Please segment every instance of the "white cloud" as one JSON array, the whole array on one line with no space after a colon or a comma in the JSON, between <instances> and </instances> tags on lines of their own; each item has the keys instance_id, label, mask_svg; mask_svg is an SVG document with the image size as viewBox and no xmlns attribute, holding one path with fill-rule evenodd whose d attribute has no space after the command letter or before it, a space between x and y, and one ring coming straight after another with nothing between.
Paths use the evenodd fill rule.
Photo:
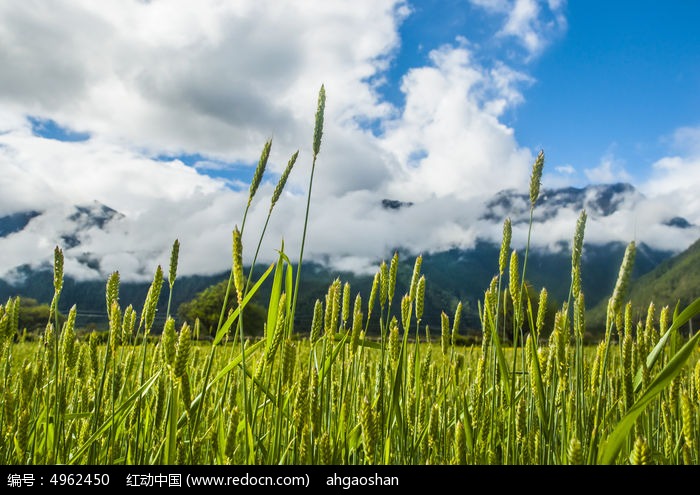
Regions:
<instances>
[{"instance_id":1,"label":"white cloud","mask_svg":"<svg viewBox=\"0 0 700 495\"><path fill-rule=\"evenodd\" d=\"M30 200L38 202L38 206L46 207L54 203L86 203L98 198L102 202L128 215L139 214L163 200L185 200L192 195L200 192L209 193L222 189L222 185L177 161L163 162L150 159L123 147L95 140L75 143L35 137L26 131L0 134L0 151L8 163L14 163L12 172L0 175L0 187L4 192L2 202L2 211L9 212L19 203ZM18 191L16 183L27 189Z\"/></svg>"},{"instance_id":2,"label":"white cloud","mask_svg":"<svg viewBox=\"0 0 700 495\"><path fill-rule=\"evenodd\" d=\"M671 141L674 148L681 152L695 156L700 156L700 126L696 127L681 127L674 131Z\"/></svg>"},{"instance_id":3,"label":"white cloud","mask_svg":"<svg viewBox=\"0 0 700 495\"><path fill-rule=\"evenodd\" d=\"M660 204L668 205L678 216L685 217L693 223L700 224L700 197L697 192L700 188L700 127L682 127L674 132L672 144L680 153L664 157L653 163L651 177L639 187L648 195L652 197Z\"/></svg>"},{"instance_id":4,"label":"white cloud","mask_svg":"<svg viewBox=\"0 0 700 495\"><path fill-rule=\"evenodd\" d=\"M298 252L306 201L305 192L310 170L309 146L319 80L327 84L326 126L315 177L306 256L346 267L366 268L401 245L420 252L472 244L478 236L478 200L504 187L525 185L533 156L515 142L512 130L498 121L504 111L523 102L521 88L532 80L500 62L487 69L475 61L464 39L431 52L431 66L413 68L402 81L408 105L400 111L379 100L372 76L379 75L398 44L396 26L406 14L403 2L359 4L318 2L316 11L280 6L280 12L260 17L258 3L203 3L189 25L187 8L162 11L162 4L132 4L122 11L109 2L99 11L80 1L56 12L53 22L29 9L1 7L30 33L51 25L54 34L45 38L70 40L62 72L51 65L42 36L30 43L32 49L0 52L7 64L21 69L18 52L29 59L30 72L13 71L17 84L0 94L17 115L35 115L90 134L88 141L70 143L35 137L25 119L8 118L9 132L0 137L0 150L14 166L3 180L2 214L32 207L49 211L24 232L3 240L17 256L3 261L2 272L21 263L50 262L53 247L72 228L69 205L90 203L96 199L126 216L111 223L107 231L92 229L80 233L80 245L66 246L67 268L76 276L101 276L119 269L123 279L151 277L155 263L167 264L169 249L176 236L181 242L180 273L187 274L225 270L230 263L230 232L242 219L248 187L225 188L225 181L207 177L198 171L221 172L230 163L256 163L264 140L274 137L269 169L279 173L294 150L301 145L301 155L271 221L260 259L271 260L283 238L289 254ZM274 183L261 186L246 223L245 253L249 260L266 216ZM77 45L60 19L69 14L80 24L98 23L102 37L84 29ZM57 98L42 84L28 89L19 80L50 76L64 98ZM192 168L177 160L165 161L150 158L181 153L202 157ZM396 212L381 207L383 198L410 200L417 204ZM379 138L357 123L378 118L385 131ZM3 25L2 35L19 43L24 38L12 25ZM100 260L99 271L78 262L87 256Z\"/></svg>"},{"instance_id":5,"label":"white cloud","mask_svg":"<svg viewBox=\"0 0 700 495\"><path fill-rule=\"evenodd\" d=\"M482 8L488 12L500 15L504 18L503 24L497 36L505 38L513 37L526 50L526 61L538 55L555 39L566 31L567 23L564 11L566 4L566 0L469 0L472 4Z\"/></svg>"},{"instance_id":6,"label":"white cloud","mask_svg":"<svg viewBox=\"0 0 700 495\"><path fill-rule=\"evenodd\" d=\"M399 43L397 24L409 13L403 0L343 2L201 1L195 7L189 2L133 2L76 0L55 5L51 2L0 4L0 61L6 69L0 75L0 153L5 164L0 182L0 215L30 209L48 210L35 224L43 226L1 241L12 248L13 256L3 257L1 271L22 262L47 261L67 224L64 206L99 201L127 215L107 235L97 231L85 233L82 244L66 253L76 258L85 250L100 255L106 271L112 262L124 262L124 278L150 275L155 260L162 261L176 235L183 241L181 269L191 272L225 269L230 262L230 230L242 217L248 187L237 193L226 188L226 180L213 180L197 171L224 171L229 164L256 163L264 140L274 138L269 170L280 174L292 152L301 146L300 158L278 207L286 221L270 233L269 254L292 228L300 231L310 162L310 146L317 92L322 82L329 89L324 140L316 176L313 206L333 211L336 196L363 189L378 190L390 176L385 161L392 160L369 133L355 123L388 116L394 108L378 99L374 78L384 69ZM67 143L33 136L26 116L51 119L66 128L90 132L91 139L80 143ZM262 227L272 187L264 183L249 219L249 232ZM150 157L181 153L197 154L203 159L192 168L177 160L159 161ZM67 261L67 268L78 270L81 266Z\"/></svg>"},{"instance_id":7,"label":"white cloud","mask_svg":"<svg viewBox=\"0 0 700 495\"><path fill-rule=\"evenodd\" d=\"M578 182L579 172L570 164L563 164L565 165L545 166L544 172L542 180L542 187L547 188L555 188L570 187Z\"/></svg>"},{"instance_id":8,"label":"white cloud","mask_svg":"<svg viewBox=\"0 0 700 495\"><path fill-rule=\"evenodd\" d=\"M523 90L533 79L502 62L482 64L465 38L430 51L429 64L409 70L401 80L406 106L398 109L381 99L376 87L400 45L398 26L409 10L404 1L383 0L283 2L268 0L186 2L135 2L77 0L58 3L0 2L0 161L0 215L31 209L46 211L21 232L0 239L3 254L0 276L21 263L50 263L55 243L65 243L66 272L79 277L100 277L119 269L123 279L149 279L157 263L167 266L172 240L181 239L180 274L213 273L230 267L231 229L241 222L248 192L246 185L202 175L257 162L264 141L274 138L269 167L276 179L292 153L300 147L299 160L272 217L259 259L273 260L283 238L291 259L299 251L310 168L310 146L317 92L322 82L327 88L326 124L314 181L306 259L325 260L337 267L365 270L400 246L418 253L473 245L479 237L500 241L502 223L480 219L484 199L505 188L527 189L534 153L518 144L512 129L500 122L505 112L524 102ZM505 1L486 4L480 3L505 18L500 37L521 43L530 55L538 54L565 24L560 18L564 2ZM124 214L105 229L87 228L78 233L80 243L72 247L60 239L73 231L72 204L92 204L94 199ZM244 255L250 260L266 217L274 183L264 181L248 215L244 236ZM33 136L28 115L50 120L91 137L83 142L69 143ZM578 212L562 210L541 234L541 246L570 239ZM624 177L624 170L611 158L589 173L598 178ZM601 220L601 228L614 227L621 236L630 235L628 218ZM192 168L177 160L155 160L183 153L201 158ZM415 202L413 206L392 210L381 207L384 198ZM514 241L523 243L526 233L520 225L515 228ZM375 135L362 123L370 122L381 131ZM82 262L88 258L99 260L99 268ZM676 180L671 166L664 180Z\"/></svg>"},{"instance_id":9,"label":"white cloud","mask_svg":"<svg viewBox=\"0 0 700 495\"><path fill-rule=\"evenodd\" d=\"M613 154L609 152L602 157L598 166L593 168L585 169L584 173L590 182L599 184L619 182L629 182L631 178L630 174L624 169L624 163L620 160L615 158Z\"/></svg>"},{"instance_id":10,"label":"white cloud","mask_svg":"<svg viewBox=\"0 0 700 495\"><path fill-rule=\"evenodd\" d=\"M422 199L455 195L458 199L493 194L501 189L521 186L527 179L532 157L531 153L517 145L511 129L497 120L505 108L516 105L522 101L517 84L528 78L504 66L490 72L473 61L471 52L464 46L444 46L430 54L433 65L413 69L403 78L402 89L406 96L406 106L400 117L387 123L386 137L382 140L386 149L398 158L399 168L394 174L398 176L387 190L400 199ZM415 163L411 158L416 155L422 157Z\"/></svg>"},{"instance_id":11,"label":"white cloud","mask_svg":"<svg viewBox=\"0 0 700 495\"><path fill-rule=\"evenodd\" d=\"M363 81L386 65L387 56L398 47L397 23L403 11L399 0L367 1L352 3L317 1L283 3L272 1L225 2L205 0L194 6L189 2L123 2L112 0L97 3L77 0L56 5L50 2L4 4L0 6L0 63L7 68L0 76L0 103L20 113L37 114L78 130L88 129L99 137L158 152L199 152L230 159L254 160L262 143L272 133L283 150L307 141L307 133L300 133L312 124L316 92L323 81L333 90L330 110L338 120L385 115L389 107L381 104L370 86Z\"/></svg>"}]
</instances>

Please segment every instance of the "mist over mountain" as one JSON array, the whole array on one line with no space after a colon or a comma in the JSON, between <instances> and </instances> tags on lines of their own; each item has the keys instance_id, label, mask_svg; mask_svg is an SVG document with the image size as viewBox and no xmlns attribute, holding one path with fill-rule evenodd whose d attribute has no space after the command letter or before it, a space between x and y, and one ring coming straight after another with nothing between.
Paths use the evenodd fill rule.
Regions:
<instances>
[{"instance_id":1,"label":"mist over mountain","mask_svg":"<svg viewBox=\"0 0 700 495\"><path fill-rule=\"evenodd\" d=\"M64 250L66 279L62 299L68 305L76 303L83 314L98 322L106 314L104 306L104 283L115 265L121 255L116 250L124 244L124 237L131 240L140 218L131 218L97 201L90 204L66 205L60 208L21 211L0 217L0 249L11 255L4 257L0 282L0 300L17 294L48 302L52 295L51 273L53 246L58 245ZM398 291L409 283L414 260L418 254L424 255L423 272L427 278L426 322L438 325L440 311L453 311L460 300L465 308L465 323L478 328L477 305L492 277L496 275L503 220L508 217L513 223L513 246L523 255L524 241L530 218L530 195L514 190L500 192L482 204L480 211L471 213L480 229L472 243L436 248L427 242L425 251L419 245L405 246L389 244L385 256L371 261L373 269L353 270L353 263L344 263L331 253L309 257L302 276L304 294L299 304L300 324L305 325L316 299L322 299L328 285L336 276L352 282L353 290L368 296L373 274L382 259L389 259L394 250L400 253L401 266ZM588 218L582 263L587 306L592 307L610 296L627 242L619 239L619 232L612 231L607 239L600 231L603 227L632 218L636 208L644 205L645 197L629 184L620 183L579 188L546 189L542 191L533 214L533 236L528 261L526 279L537 290L546 286L553 301L564 301L569 295L570 245L577 216L585 208ZM170 244L154 251L152 242L132 242L123 260L131 262L125 269L143 274L142 280L123 279L121 303L141 307L156 264L167 267ZM227 277L226 266L218 272L178 275L172 308L190 299L205 288ZM644 275L677 252L639 240L633 277ZM698 228L685 218L669 215L658 216L654 228L664 229L671 235L694 233ZM409 201L385 198L377 202L381 211L393 216L412 215L422 204ZM33 243L34 249L17 251L17 246Z\"/></svg>"},{"instance_id":2,"label":"mist over mountain","mask_svg":"<svg viewBox=\"0 0 700 495\"><path fill-rule=\"evenodd\" d=\"M40 270L52 267L53 246L62 247L66 261L65 274L81 280L105 279L112 271L120 271L123 280L149 281L156 264L168 264L171 243L178 237L182 245L180 271L184 275L213 275L227 270L230 264L230 238L214 246L212 230L199 233L197 224L179 224L166 218L178 212L165 209L128 215L97 201L79 204L61 204L12 212L0 217L0 248L4 254L0 264L0 278L13 281L28 269ZM390 258L394 250L401 249L415 256L420 253L438 253L455 249L468 251L485 242L500 245L503 220L510 218L513 225L513 248L523 249L527 240L530 217L529 194L514 190L504 190L482 201L459 202L450 197L413 201L409 198L375 198L365 195L343 199L344 216L335 215L331 225L325 220L326 210L320 206L312 209L306 258L329 266L333 270L371 274L382 259ZM585 209L588 215L585 246L603 246L613 242L626 244L632 240L648 246L651 251L680 252L700 237L700 228L671 208L661 208L629 184L618 183L577 188L543 189L534 210L531 243L532 250L556 253L569 250L578 215ZM289 216L294 210L283 205L274 213L260 256L264 262L275 258L280 239L284 238L288 253L294 253L295 236L294 221ZM247 239L256 241L261 208L251 210ZM226 232L228 222L220 222L216 232L216 240ZM183 201L179 208L188 206L206 211L207 206Z\"/></svg>"}]
</instances>

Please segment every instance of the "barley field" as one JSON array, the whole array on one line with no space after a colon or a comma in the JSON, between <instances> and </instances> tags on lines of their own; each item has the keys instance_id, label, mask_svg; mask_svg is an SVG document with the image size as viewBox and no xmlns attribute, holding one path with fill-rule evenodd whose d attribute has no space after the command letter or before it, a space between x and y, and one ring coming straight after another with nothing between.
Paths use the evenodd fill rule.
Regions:
<instances>
[{"instance_id":1,"label":"barley field","mask_svg":"<svg viewBox=\"0 0 700 495\"><path fill-rule=\"evenodd\" d=\"M63 322L56 311L63 284L63 253L55 248L53 312L39 341L25 342L18 324L20 298L12 298L0 307L0 464L45 464L90 465L149 464L317 464L353 465L498 464L538 465L561 464L695 464L700 463L698 334L685 335L685 324L700 311L700 299L683 308L649 306L645 320L633 321L631 303L625 299L636 245L629 243L608 308L606 330L595 347L583 345L586 326L580 267L587 213L581 212L573 240L570 295L549 324L545 316L547 289L534 298L525 289L528 251L511 250L511 224L504 218L501 252L478 309L481 323L480 344L460 345L460 306L454 314L441 313L441 328L428 328L422 321L426 280L417 257L408 293L395 293L398 255L379 265L370 294L357 294L349 284L334 280L323 300L316 301L311 328L294 328L297 295L303 288L303 241L295 269L282 245L278 259L256 280L244 272L242 237L247 211L232 235L232 266L227 297L237 298L237 310L222 314L213 341L197 341L198 323L177 325L169 313L163 328L154 328L156 303L176 290L179 243L174 241L168 273L157 267L142 312L120 307L118 271L106 281L105 302L109 317L109 332L78 337L75 305ZM271 285L264 338L250 339L240 311L267 280ZM319 93L303 240L306 236L314 171L322 142L325 89ZM544 158L541 152L533 165L530 187L531 213L538 198ZM262 178L272 144L266 142L250 190L249 207ZM270 216L297 159L294 153L271 198ZM378 336L368 331L371 323L380 327Z\"/></svg>"}]
</instances>

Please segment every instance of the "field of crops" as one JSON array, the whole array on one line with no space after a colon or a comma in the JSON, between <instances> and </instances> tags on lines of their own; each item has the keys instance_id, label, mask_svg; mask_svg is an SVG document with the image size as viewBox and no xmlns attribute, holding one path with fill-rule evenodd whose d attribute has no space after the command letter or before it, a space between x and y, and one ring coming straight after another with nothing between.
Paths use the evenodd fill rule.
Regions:
<instances>
[{"instance_id":1,"label":"field of crops","mask_svg":"<svg viewBox=\"0 0 700 495\"><path fill-rule=\"evenodd\" d=\"M179 243L174 244L167 279L159 266L141 312L119 307L119 273L108 279L104 297L110 320L108 336L77 337L75 306L62 323L55 312L63 285L63 254L55 249L53 314L38 342L22 342L18 321L19 299L12 298L0 308L0 463L5 464L456 464L694 464L700 461L699 435L700 371L697 350L698 336L680 335L688 320L700 311L700 299L683 310L650 306L646 318L635 322L625 296L635 252L634 242L629 245L609 304L606 332L596 347L584 347L584 296L580 287L580 263L586 219L582 211L573 241L570 297L549 324L545 316L547 290L532 299L525 290L527 255L511 249L511 222L505 218L501 257L494 261L494 277L480 304L481 344L474 346L458 346L461 308L451 316L443 312L441 329L430 329L421 323L425 282L418 256L408 294L395 294L398 255L379 266L370 295L359 295L339 279L329 287L325 300L316 302L311 329L292 326L302 273L303 243L295 272L284 250L258 281L243 274L241 234L246 222L234 229L230 296L238 299L238 309L222 316L213 342L196 342L197 328L168 318L163 328L153 328L155 308L163 287L175 291ZM267 279L272 281L265 336L262 340L248 340L240 311ZM322 88L316 119L309 197L321 141L325 95ZM529 191L533 210L538 196L544 158L541 152L534 165ZM266 143L252 184L249 205L262 178L271 142ZM272 197L271 214L297 157L295 152ZM370 321L380 325L380 336L366 334Z\"/></svg>"}]
</instances>

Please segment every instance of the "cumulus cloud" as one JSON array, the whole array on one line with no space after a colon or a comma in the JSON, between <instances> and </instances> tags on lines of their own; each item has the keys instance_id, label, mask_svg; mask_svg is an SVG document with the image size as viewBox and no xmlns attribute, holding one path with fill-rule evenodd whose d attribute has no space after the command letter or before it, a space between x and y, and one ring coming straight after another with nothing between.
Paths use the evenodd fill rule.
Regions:
<instances>
[{"instance_id":1,"label":"cumulus cloud","mask_svg":"<svg viewBox=\"0 0 700 495\"><path fill-rule=\"evenodd\" d=\"M430 50L427 64L409 69L400 82L406 104L399 109L381 98L378 88L400 45L398 27L410 12L404 0L359 0L355 2L203 1L194 6L185 0L138 2L72 0L55 5L48 2L0 2L0 109L0 217L22 211L41 211L23 230L0 238L0 276L8 276L17 265L49 266L55 244L64 247L67 274L84 278L103 277L118 269L124 280L150 278L157 264L167 266L172 241L181 240L179 274L216 273L230 267L231 231L242 219L249 192L240 169L254 167L266 139L274 139L268 170L246 220L243 255L250 261L267 216L274 186L290 155L299 148L299 159L271 218L259 260L272 261L283 240L292 260L300 247L311 161L310 146L318 88L325 82L328 96L323 141L315 173L305 257L346 269L368 271L398 247L417 253L472 246L479 238L500 242L503 218L484 219L484 202L501 189L526 190L534 154L516 141L513 130L502 122L505 113L523 103L532 76L501 61L484 64L464 37ZM530 57L540 53L565 26L563 1L472 1L503 18L498 38L520 44ZM547 248L571 237L579 211L569 207L552 215L536 243ZM697 158L687 154L658 162L657 195L681 179L681 168L700 169ZM607 228L626 241L634 234L630 213L591 220L591 239L608 240ZM86 136L77 143L37 136L36 119L54 121L57 126ZM624 168L611 157L587 173L596 179L624 178ZM118 212L100 225L85 223L76 214L76 205L98 213L103 205ZM673 212L659 200L647 211L630 201L627 211L643 211L662 223ZM514 243L524 244L527 232L522 222L514 227ZM395 209L383 207L383 198L414 203ZM678 132L678 142L691 140L693 132ZM644 231L664 238L664 226ZM572 175L565 166L558 176Z\"/></svg>"},{"instance_id":2,"label":"cumulus cloud","mask_svg":"<svg viewBox=\"0 0 700 495\"><path fill-rule=\"evenodd\" d=\"M691 222L700 223L700 199L697 192L700 187L700 127L683 127L676 130L673 134L672 144L677 153L659 159L652 166L652 172L648 180L639 187L647 194L654 198L658 204L672 208L678 215L687 217Z\"/></svg>"},{"instance_id":3,"label":"cumulus cloud","mask_svg":"<svg viewBox=\"0 0 700 495\"><path fill-rule=\"evenodd\" d=\"M474 5L480 7L488 12L499 15L503 18L503 23L497 34L500 38L515 38L525 51L527 59L538 56L555 39L566 31L567 23L564 11L566 4L565 0L469 0Z\"/></svg>"},{"instance_id":4,"label":"cumulus cloud","mask_svg":"<svg viewBox=\"0 0 700 495\"><path fill-rule=\"evenodd\" d=\"M631 180L630 174L625 170L623 162L615 158L615 156L610 152L602 156L600 163L596 167L585 169L584 173L589 181L593 183L602 183L627 182Z\"/></svg>"},{"instance_id":5,"label":"cumulus cloud","mask_svg":"<svg viewBox=\"0 0 700 495\"><path fill-rule=\"evenodd\" d=\"M494 193L501 189L520 186L527 180L532 153L518 146L511 129L503 125L498 118L506 108L522 102L518 86L527 77L511 69L499 68L488 70L475 63L468 48L461 43L456 46L444 46L430 53L432 65L413 69L403 78L402 89L406 96L405 108L399 118L387 122L383 146L398 158L399 166L395 179L388 189L391 194L402 199L454 196L461 198L484 196L488 191Z\"/></svg>"},{"instance_id":6,"label":"cumulus cloud","mask_svg":"<svg viewBox=\"0 0 700 495\"><path fill-rule=\"evenodd\" d=\"M21 263L48 263L54 245L76 227L70 218L73 205L90 204L95 200L123 214L105 227L80 230L77 245L66 245L67 269L80 276L97 276L119 268L124 279L149 277L155 262L165 263L174 237L182 241L181 266L182 273L212 272L228 267L231 228L240 221L247 198L247 185L225 173L256 162L265 139L274 138L268 178L261 188L248 217L246 243L253 246L266 217L274 181L294 149L302 152L271 222L261 258L272 258L282 238L291 253L299 246L310 166L310 145L317 90L323 81L328 89L324 138L315 177L308 255L342 266L365 266L400 245L422 251L472 243L477 235L468 227L476 221L474 197L526 180L531 154L517 145L511 130L498 121L505 110L523 102L522 88L531 82L530 77L499 62L487 69L475 61L465 38L431 51L429 66L412 69L402 81L407 107L399 109L381 99L376 89L400 44L397 27L410 12L405 1L316 2L200 2L194 10L188 2L93 2L74 0L48 10L22 3L0 5L0 62L11 69L0 75L1 126L0 151L9 166L1 181L0 215L34 208L46 212L21 232L2 240L16 255L3 260L3 272ZM62 128L87 134L82 142L63 142L36 135L28 118L50 119ZM380 201L385 198L411 200L417 205L400 211L387 211ZM176 158L181 153L197 158L187 165ZM492 174L510 177L506 184Z\"/></svg>"},{"instance_id":7,"label":"cumulus cloud","mask_svg":"<svg viewBox=\"0 0 700 495\"><path fill-rule=\"evenodd\" d=\"M56 5L50 2L3 4L0 8L0 64L14 69L0 73L0 103L16 112L45 116L76 130L88 130L95 135L151 151L207 153L221 158L253 160L267 137L273 133L283 150L308 140L304 130L312 123L315 95L322 81L334 90L329 112L342 121L358 117L375 118L384 115L390 108L380 103L372 87L363 81L387 65L387 57L398 47L397 22L404 13L402 0L364 1L347 4L318 0L303 3L266 1L224 2L205 0L195 6L188 2L132 2L75 0Z\"/></svg>"},{"instance_id":8,"label":"cumulus cloud","mask_svg":"<svg viewBox=\"0 0 700 495\"><path fill-rule=\"evenodd\" d=\"M671 142L673 148L680 152L696 156L700 155L700 126L694 127L685 126L677 129L672 133Z\"/></svg>"}]
</instances>

